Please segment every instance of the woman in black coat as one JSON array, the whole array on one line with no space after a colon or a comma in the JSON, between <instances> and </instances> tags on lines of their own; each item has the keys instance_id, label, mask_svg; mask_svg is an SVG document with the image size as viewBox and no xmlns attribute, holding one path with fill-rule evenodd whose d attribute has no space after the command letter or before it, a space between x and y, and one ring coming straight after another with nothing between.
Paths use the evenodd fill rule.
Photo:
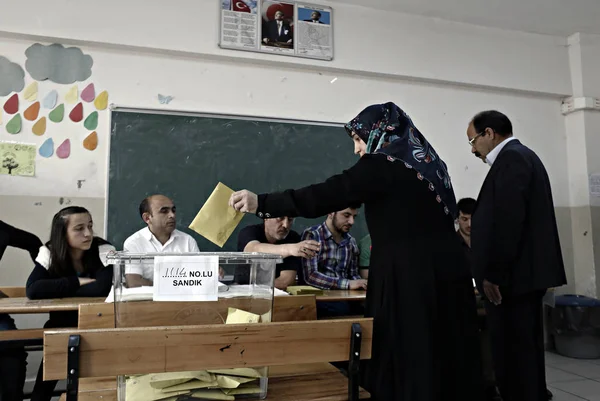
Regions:
<instances>
[{"instance_id":1,"label":"woman in black coat","mask_svg":"<svg viewBox=\"0 0 600 401\"><path fill-rule=\"evenodd\" d=\"M369 106L346 126L360 159L353 167L319 184L280 193L256 195L246 190L233 193L229 204L237 210L254 213L263 218L284 216L314 218L345 208L350 204L364 203L366 220L372 240L372 251L366 305L366 316L374 318L372 357L367 369L364 384L375 400L422 401L458 400L463 401L477 401L481 399L481 364L478 345L476 311L471 275L452 223L456 215L456 202L446 165L404 112L393 103Z\"/></svg>"}]
</instances>

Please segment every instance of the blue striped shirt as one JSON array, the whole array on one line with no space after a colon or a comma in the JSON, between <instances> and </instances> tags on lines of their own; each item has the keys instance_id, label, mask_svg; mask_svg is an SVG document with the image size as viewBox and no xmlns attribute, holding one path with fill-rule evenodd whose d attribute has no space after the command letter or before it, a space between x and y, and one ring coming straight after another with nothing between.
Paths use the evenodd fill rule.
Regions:
<instances>
[{"instance_id":1,"label":"blue striped shirt","mask_svg":"<svg viewBox=\"0 0 600 401\"><path fill-rule=\"evenodd\" d=\"M313 240L320 243L320 249L317 255L311 259L302 259L305 280L308 285L323 289L349 289L349 280L356 280L361 279L358 269L358 265L359 249L355 240L351 235L347 233L343 234L342 241L338 244L334 239L325 222L323 224L308 228L304 232L302 236L302 240Z\"/></svg>"}]
</instances>

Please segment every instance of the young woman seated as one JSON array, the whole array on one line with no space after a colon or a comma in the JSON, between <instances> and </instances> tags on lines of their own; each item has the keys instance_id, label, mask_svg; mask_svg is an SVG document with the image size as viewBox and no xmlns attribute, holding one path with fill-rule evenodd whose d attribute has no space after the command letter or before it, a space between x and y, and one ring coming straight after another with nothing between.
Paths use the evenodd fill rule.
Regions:
<instances>
[{"instance_id":1,"label":"young woman seated","mask_svg":"<svg viewBox=\"0 0 600 401\"><path fill-rule=\"evenodd\" d=\"M35 262L35 266L27 281L26 288L26 296L31 299L41 299L75 297L106 297L110 292L113 276L113 265L105 265L105 257L107 253L114 249L108 242L93 235L93 224L92 217L88 210L82 207L73 206L62 209L53 217L50 239L46 245L41 247ZM31 399L31 401L50 401L56 384L55 380L43 382L42 373L42 364L40 367ZM77 327L77 311L73 312L58 312L50 313L50 320L45 324L44 328L71 327Z\"/></svg>"}]
</instances>

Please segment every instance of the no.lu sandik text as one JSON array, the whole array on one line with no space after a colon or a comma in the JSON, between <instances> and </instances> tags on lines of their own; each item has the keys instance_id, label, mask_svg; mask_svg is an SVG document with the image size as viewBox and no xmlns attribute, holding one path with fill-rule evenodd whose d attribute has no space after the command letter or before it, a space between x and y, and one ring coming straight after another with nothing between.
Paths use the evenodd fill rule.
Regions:
<instances>
[{"instance_id":1,"label":"no.lu sandik text","mask_svg":"<svg viewBox=\"0 0 600 401\"><path fill-rule=\"evenodd\" d=\"M177 280L173 280L173 286L202 286L202 278L212 278L214 272L210 271L191 271L187 272L185 267L174 267L166 269L163 278L177 278Z\"/></svg>"}]
</instances>

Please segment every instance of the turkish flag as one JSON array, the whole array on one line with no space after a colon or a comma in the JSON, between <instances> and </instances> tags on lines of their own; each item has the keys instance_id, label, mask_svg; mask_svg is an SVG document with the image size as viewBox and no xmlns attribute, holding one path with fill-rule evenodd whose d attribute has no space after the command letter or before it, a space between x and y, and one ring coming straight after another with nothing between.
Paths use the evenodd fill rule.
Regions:
<instances>
[{"instance_id":1,"label":"turkish flag","mask_svg":"<svg viewBox=\"0 0 600 401\"><path fill-rule=\"evenodd\" d=\"M232 10L238 12L243 12L250 13L251 11L250 7L243 1L241 0L232 0Z\"/></svg>"}]
</instances>

